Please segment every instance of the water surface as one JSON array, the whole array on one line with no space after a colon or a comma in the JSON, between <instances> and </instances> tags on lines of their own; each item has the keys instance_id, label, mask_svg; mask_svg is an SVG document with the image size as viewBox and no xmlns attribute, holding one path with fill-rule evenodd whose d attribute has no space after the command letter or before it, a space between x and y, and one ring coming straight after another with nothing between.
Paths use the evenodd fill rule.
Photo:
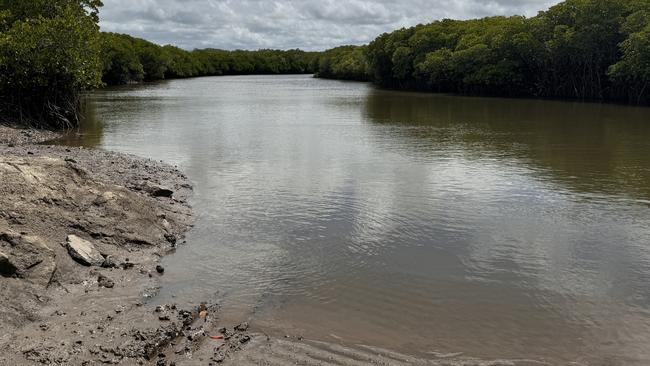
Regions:
<instances>
[{"instance_id":1,"label":"water surface","mask_svg":"<svg viewBox=\"0 0 650 366\"><path fill-rule=\"evenodd\" d=\"M415 354L462 352L466 355L490 359L532 359L556 364L625 365L650 365L650 108L548 101L478 98L383 91L366 84L319 80L306 76L247 76L192 79L96 91L89 96L89 109L82 136L72 136L65 142L115 150L170 162L186 172L195 185L193 202L198 218L186 245L165 260L166 273L160 300L191 304L212 297L223 303L222 319L226 324L248 319L256 329L278 335L289 334L336 342L369 344Z\"/></svg>"}]
</instances>

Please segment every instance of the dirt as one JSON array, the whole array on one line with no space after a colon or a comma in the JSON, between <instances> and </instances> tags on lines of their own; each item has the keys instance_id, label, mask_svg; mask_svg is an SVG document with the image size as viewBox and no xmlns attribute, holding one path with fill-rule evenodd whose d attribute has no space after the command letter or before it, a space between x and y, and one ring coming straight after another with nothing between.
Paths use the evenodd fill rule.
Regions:
<instances>
[{"instance_id":1,"label":"dirt","mask_svg":"<svg viewBox=\"0 0 650 366\"><path fill-rule=\"evenodd\" d=\"M192 210L187 201L192 193L192 187L186 176L175 168L159 162L106 151L43 145L37 143L58 137L56 132L23 130L0 126L0 328L0 365L33 365L149 364L154 365L184 364L191 360L200 364L218 363L251 339L246 327L218 329L218 306L202 304L193 309L179 309L173 304L155 307L148 302L158 291L161 276L170 275L159 263L159 259L185 243L184 234L192 225ZM93 260L85 261L67 243L76 236L93 250ZM201 357L192 357L200 349Z\"/></svg>"}]
</instances>

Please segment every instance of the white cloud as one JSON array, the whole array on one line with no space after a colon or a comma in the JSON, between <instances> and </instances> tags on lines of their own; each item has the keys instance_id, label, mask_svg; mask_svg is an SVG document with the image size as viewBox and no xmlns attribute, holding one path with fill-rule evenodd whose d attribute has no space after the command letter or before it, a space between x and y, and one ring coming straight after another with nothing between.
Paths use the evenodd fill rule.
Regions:
<instances>
[{"instance_id":1,"label":"white cloud","mask_svg":"<svg viewBox=\"0 0 650 366\"><path fill-rule=\"evenodd\" d=\"M103 30L130 34L162 44L174 44L187 49L210 47L228 49L251 49L266 48L320 50L344 44L361 44L369 42L379 34L399 28L444 18L464 19L492 15L510 15L519 14L531 16L553 4L556 0L402 0L180 0L105 0L101 24Z\"/></svg>"}]
</instances>

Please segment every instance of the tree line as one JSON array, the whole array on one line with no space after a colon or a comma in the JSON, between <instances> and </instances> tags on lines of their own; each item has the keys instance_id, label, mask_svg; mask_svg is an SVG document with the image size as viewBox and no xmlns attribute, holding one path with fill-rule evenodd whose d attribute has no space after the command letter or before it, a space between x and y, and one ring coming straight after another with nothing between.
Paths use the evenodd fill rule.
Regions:
<instances>
[{"instance_id":1,"label":"tree line","mask_svg":"<svg viewBox=\"0 0 650 366\"><path fill-rule=\"evenodd\" d=\"M161 46L145 40L122 34L110 33L101 33L102 44L101 59L103 60L102 79L107 85L114 85L145 81L205 76L259 74L293 74L314 73L318 53L298 50L270 50L266 49L254 51L237 50L231 51L216 49L199 49L191 51L187 51L171 45Z\"/></svg>"},{"instance_id":2,"label":"tree line","mask_svg":"<svg viewBox=\"0 0 650 366\"><path fill-rule=\"evenodd\" d=\"M67 128L78 124L81 92L103 86L175 78L217 75L312 73L319 77L373 82L388 88L471 94L612 100L643 104L650 104L650 0L567 0L533 17L491 17L463 21L447 19L385 33L365 46L342 46L322 52L263 50L258 51L203 49L188 51L172 46L162 46L127 35L101 32L98 25L101 0L0 0L0 118L29 125Z\"/></svg>"},{"instance_id":3,"label":"tree line","mask_svg":"<svg viewBox=\"0 0 650 366\"><path fill-rule=\"evenodd\" d=\"M207 49L188 51L172 46L162 46L124 34L102 33L98 25L100 9L103 5L101 0L0 0L0 122L18 123L35 127L70 128L79 124L81 96L83 91L104 86L176 78L219 75L315 73L319 53L297 50L260 50L256 51Z\"/></svg>"},{"instance_id":4,"label":"tree line","mask_svg":"<svg viewBox=\"0 0 650 366\"><path fill-rule=\"evenodd\" d=\"M524 96L594 100L610 100L646 104L650 102L650 0L567 0L530 18L520 16L487 18L462 21L447 19L383 34L366 46L359 48L340 48L324 52L332 54L333 59L322 62L317 74L322 77L349 79L368 79L388 88L441 92L506 96ZM366 75L359 76L360 64L366 68Z\"/></svg>"}]
</instances>

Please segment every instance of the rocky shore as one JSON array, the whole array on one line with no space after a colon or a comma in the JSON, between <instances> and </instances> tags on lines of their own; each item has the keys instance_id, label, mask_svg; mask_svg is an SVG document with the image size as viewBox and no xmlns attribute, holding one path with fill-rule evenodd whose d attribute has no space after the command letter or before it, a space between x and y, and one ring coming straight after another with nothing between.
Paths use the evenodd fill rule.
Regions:
<instances>
[{"instance_id":1,"label":"rocky shore","mask_svg":"<svg viewBox=\"0 0 650 366\"><path fill-rule=\"evenodd\" d=\"M199 304L193 309L180 309L172 304L156 307L147 303L158 291L160 277L166 274L158 260L184 242L184 233L192 226L192 212L187 200L192 194L192 187L186 176L176 169L162 163L106 151L43 145L37 143L55 138L57 133L17 129L0 126L0 329L0 365L44 365L141 364L161 365L218 363L251 339L246 324L228 329L218 327L217 305Z\"/></svg>"}]
</instances>

